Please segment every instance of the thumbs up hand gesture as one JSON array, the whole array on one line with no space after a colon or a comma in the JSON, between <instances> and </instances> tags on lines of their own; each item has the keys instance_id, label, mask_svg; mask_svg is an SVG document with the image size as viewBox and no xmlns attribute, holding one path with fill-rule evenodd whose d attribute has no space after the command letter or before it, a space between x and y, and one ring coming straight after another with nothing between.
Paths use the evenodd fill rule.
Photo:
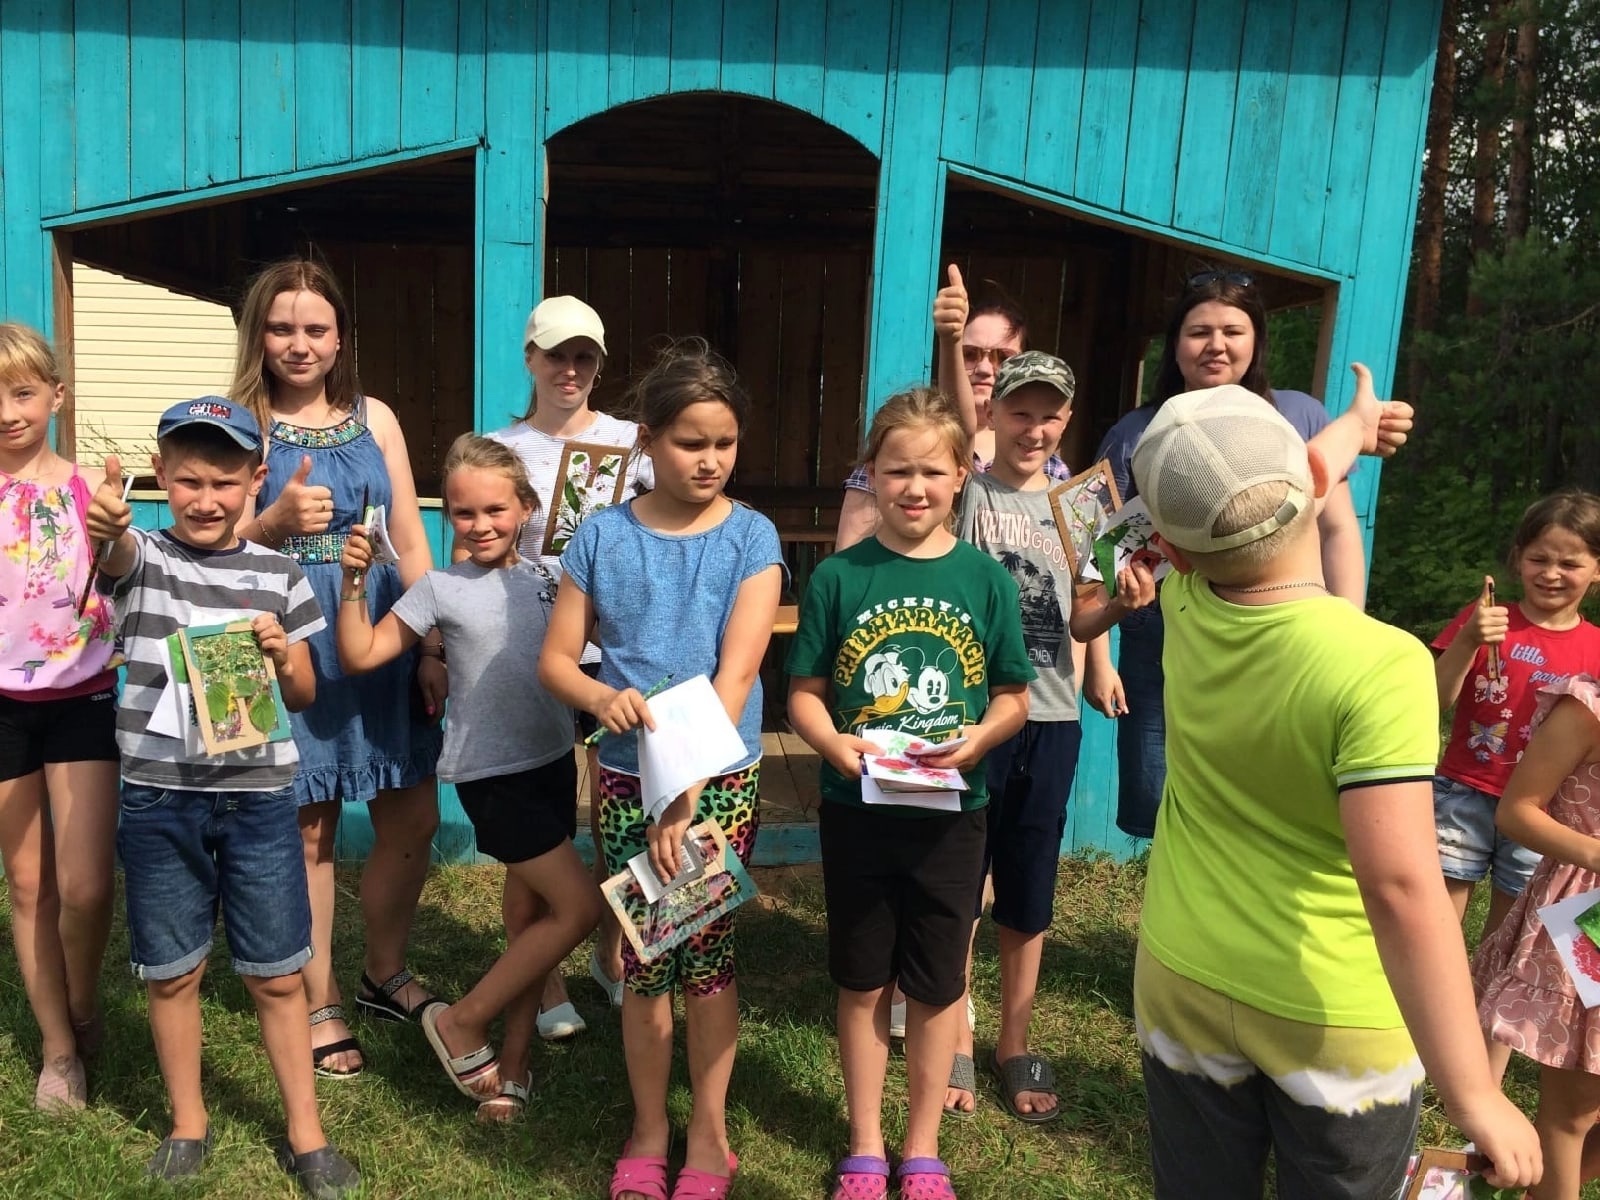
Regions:
<instances>
[{"instance_id":1,"label":"thumbs up hand gesture","mask_svg":"<svg viewBox=\"0 0 1600 1200\"><path fill-rule=\"evenodd\" d=\"M967 320L969 300L959 267L952 263L947 268L948 284L937 292L933 306L932 317L936 335L939 339L954 342L959 342Z\"/></svg>"},{"instance_id":2,"label":"thumbs up hand gesture","mask_svg":"<svg viewBox=\"0 0 1600 1200\"><path fill-rule=\"evenodd\" d=\"M85 517L85 523L91 539L97 542L109 542L118 540L131 524L132 509L124 499L125 482L118 456L112 455L105 459L105 478L94 494Z\"/></svg>"},{"instance_id":3,"label":"thumbs up hand gesture","mask_svg":"<svg viewBox=\"0 0 1600 1200\"><path fill-rule=\"evenodd\" d=\"M273 528L286 534L309 535L325 532L331 524L333 513L332 491L327 487L308 482L312 466L311 456L304 455L299 467L285 484L279 498L273 505Z\"/></svg>"}]
</instances>

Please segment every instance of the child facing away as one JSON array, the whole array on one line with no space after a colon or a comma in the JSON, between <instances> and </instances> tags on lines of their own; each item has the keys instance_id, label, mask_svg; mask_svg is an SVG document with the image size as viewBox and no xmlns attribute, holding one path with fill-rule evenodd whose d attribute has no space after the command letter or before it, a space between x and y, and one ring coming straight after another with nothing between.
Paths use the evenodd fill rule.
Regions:
<instances>
[{"instance_id":1,"label":"child facing away","mask_svg":"<svg viewBox=\"0 0 1600 1200\"><path fill-rule=\"evenodd\" d=\"M93 559L84 519L102 472L80 467L56 454L49 443L50 423L67 395L53 353L41 334L19 323L0 323L0 547L0 592L7 613L0 635L0 851L11 909L11 932L22 982L41 1035L41 1062L34 1102L40 1108L82 1108L86 1102L85 1060L97 1049L104 1030L96 993L112 914L117 791L116 704L112 608L98 593L85 596Z\"/></svg>"},{"instance_id":2,"label":"child facing away","mask_svg":"<svg viewBox=\"0 0 1600 1200\"><path fill-rule=\"evenodd\" d=\"M577 769L571 743L572 713L537 684L537 663L553 598L549 580L517 551L519 541L538 504L518 455L500 442L465 433L452 444L442 466L446 513L465 558L444 571L430 570L374 626L365 601L365 582L373 555L363 526L356 526L346 544L337 636L341 667L349 673L363 673L401 656L437 627L458 683L452 691L438 776L453 785L474 827L478 850L506 864L502 906L508 949L471 990L454 1004L430 1003L420 1016L424 1032L457 1089L477 1102L480 1120L505 1121L523 1113L533 1084L528 1059L545 976L596 926L602 898L575 849ZM488 1042L489 1022L505 1013L504 1041L498 1061Z\"/></svg>"},{"instance_id":3,"label":"child facing away","mask_svg":"<svg viewBox=\"0 0 1600 1200\"><path fill-rule=\"evenodd\" d=\"M790 676L789 717L795 729L822 757L820 831L827 913L830 974L839 988L838 1025L850 1134L849 1153L837 1166L833 1200L879 1200L888 1194L890 1169L882 1128L882 1097L889 1050L890 1003L896 980L907 999L906 1048L909 1106L899 1181L902 1194L924 1200L949 1200L955 1193L938 1149L938 1133L966 992L966 959L981 885L987 829L985 755L1019 732L1028 713L1028 684L1036 677L1024 643L1017 586L999 562L951 534L947 522L971 461L970 436L957 409L937 391L918 389L890 399L873 417L865 454L880 516L876 534L820 562L808 588L787 666ZM902 730L935 740L964 734L964 744L925 763L962 771L967 784L957 812L863 802L861 754L875 748L859 734L873 728Z\"/></svg>"},{"instance_id":4,"label":"child facing away","mask_svg":"<svg viewBox=\"0 0 1600 1200\"><path fill-rule=\"evenodd\" d=\"M1539 1178L1539 1149L1529 1122L1498 1092L1475 1020L1462 940L1434 857L1428 785L1437 748L1437 714L1430 664L1421 644L1330 594L1322 576L1315 506L1355 456L1375 441L1379 408L1369 389L1311 445L1258 396L1235 384L1169 398L1132 453L1133 474L1175 571L1163 588L1169 772L1148 871L1133 989L1158 1197L1259 1197L1268 1149L1274 1152L1280 1195L1369 1198L1397 1194L1413 1146L1426 1067L1452 1120L1493 1163L1488 1180L1497 1186L1526 1186Z\"/></svg>"},{"instance_id":5,"label":"child facing away","mask_svg":"<svg viewBox=\"0 0 1600 1200\"><path fill-rule=\"evenodd\" d=\"M1473 963L1482 1026L1496 1044L1517 1050L1540 1064L1538 1128L1545 1170L1538 1187L1528 1192L1529 1200L1577 1200L1583 1183L1600 1175L1600 1145L1593 1133L1600 1108L1600 1015L1579 1000L1574 982L1558 954L1538 909L1600 888L1600 679L1584 673L1539 688L1534 731L1524 755L1508 779L1496 812L1497 825L1508 835L1544 856L1501 926L1485 938Z\"/></svg>"},{"instance_id":6,"label":"child facing away","mask_svg":"<svg viewBox=\"0 0 1600 1200\"><path fill-rule=\"evenodd\" d=\"M1039 351L1025 351L1007 360L996 375L990 405L995 436L991 468L968 479L960 507L960 535L1006 567L1019 587L1024 644L1038 675L1029 686L1029 716L1021 731L994 749L986 759L988 792L985 869L992 867L995 921L1000 949L1001 1023L990 1066L1006 1109L1024 1123L1044 1123L1060 1115L1052 1064L1029 1050L1028 1038L1045 934L1051 925L1057 865L1081 742L1079 691L1087 649L1088 674L1102 690L1110 678L1107 716L1117 716L1119 687L1104 634L1086 648L1071 637L1068 626L1075 593L1072 560L1061 543L1047 490L1053 482L1043 469L1071 419L1076 379L1065 361ZM959 1115L974 1106L973 1028L960 1029L946 1109Z\"/></svg>"},{"instance_id":7,"label":"child facing away","mask_svg":"<svg viewBox=\"0 0 1600 1200\"><path fill-rule=\"evenodd\" d=\"M266 1052L283 1098L288 1132L277 1159L309 1195L320 1199L345 1195L361 1184L356 1169L326 1142L318 1115L301 967L312 956L311 920L293 786L298 754L292 738L211 756L149 728L170 676L167 638L182 630L249 619L261 652L273 663L286 709L303 709L314 700L315 684L307 639L325 624L304 574L290 558L240 538L235 527L265 478L261 429L248 409L214 396L172 405L159 419L153 467L171 508L172 525L156 533L131 529L118 460L107 459L107 477L93 498L87 526L92 537L108 543L96 586L116 599L128 672L116 719L123 782L117 847L123 863L132 968L146 986L157 1056L172 1108L173 1127L148 1164L149 1175L171 1181L195 1175L209 1151L211 1133L201 1087L201 1010L199 992L220 907L235 968L256 1005Z\"/></svg>"},{"instance_id":8,"label":"child facing away","mask_svg":"<svg viewBox=\"0 0 1600 1200\"><path fill-rule=\"evenodd\" d=\"M600 740L600 828L607 868L614 875L647 849L661 878L676 876L685 831L695 821L716 820L739 859L748 864L756 835L762 701L759 668L771 635L784 575L780 545L772 522L724 495L750 404L728 364L696 339L670 347L636 385L640 448L652 459L656 488L643 496L603 509L579 525L562 557L563 576L540 662L540 679L558 699L593 714L609 734ZM632 1130L610 1182L610 1200L665 1200L670 1129L666 1104L671 1062L674 985L684 991L693 1105L684 1164L670 1193L674 1200L722 1200L738 1166L728 1144L724 1106L739 1032L732 917L729 913L671 952L644 964L625 943L622 1024L634 1113ZM746 756L656 811L646 811L641 799L636 729L653 724L644 693L668 677L680 683L702 673L708 677L746 747ZM589 677L580 662L589 641L602 650L598 677Z\"/></svg>"},{"instance_id":9,"label":"child facing away","mask_svg":"<svg viewBox=\"0 0 1600 1200\"><path fill-rule=\"evenodd\" d=\"M1525 511L1514 537L1508 564L1520 579L1522 598L1508 606L1494 603L1492 578L1486 578L1484 594L1463 608L1433 643L1440 708L1454 708L1450 738L1433 783L1439 858L1458 917L1464 917L1474 884L1492 875L1491 899L1483 936L1493 932L1528 882L1539 857L1496 829L1496 804L1513 769L1528 745L1538 689L1580 673L1600 677L1600 630L1581 616L1579 606L1600 578L1600 499L1582 492L1563 492L1537 501Z\"/></svg>"}]
</instances>

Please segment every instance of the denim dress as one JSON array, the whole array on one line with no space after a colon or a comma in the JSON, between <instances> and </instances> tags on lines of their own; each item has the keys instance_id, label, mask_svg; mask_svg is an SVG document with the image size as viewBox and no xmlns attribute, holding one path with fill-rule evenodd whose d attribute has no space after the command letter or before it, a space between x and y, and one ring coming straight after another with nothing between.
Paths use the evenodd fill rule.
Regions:
<instances>
[{"instance_id":1,"label":"denim dress","mask_svg":"<svg viewBox=\"0 0 1600 1200\"><path fill-rule=\"evenodd\" d=\"M312 461L309 483L331 488L334 508L329 529L322 534L289 537L281 550L302 565L328 625L309 640L316 683L316 700L307 710L289 714L301 763L293 785L300 805L337 799L367 803L380 791L411 786L433 776L442 741L439 725L413 709L415 650L372 672L349 677L340 669L335 636L342 571L339 561L349 528L359 520L363 496L371 506L392 504L390 479L382 451L364 420L365 401L336 426L315 429L274 421L267 458L268 476L256 503L259 512L274 502L307 454ZM375 625L403 593L397 568L388 564L369 571L365 584L371 620Z\"/></svg>"}]
</instances>

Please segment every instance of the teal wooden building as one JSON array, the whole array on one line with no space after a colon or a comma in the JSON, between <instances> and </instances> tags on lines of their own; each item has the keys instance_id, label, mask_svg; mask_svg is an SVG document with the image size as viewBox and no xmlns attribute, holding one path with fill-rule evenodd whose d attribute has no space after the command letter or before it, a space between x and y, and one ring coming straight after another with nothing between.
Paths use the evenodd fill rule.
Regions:
<instances>
[{"instance_id":1,"label":"teal wooden building","mask_svg":"<svg viewBox=\"0 0 1600 1200\"><path fill-rule=\"evenodd\" d=\"M233 301L255 264L312 245L339 269L353 300L361 380L401 414L422 492L436 494L439 455L458 431L505 425L527 400L519 337L528 308L548 291L582 294L604 314L613 353L596 401L609 404L656 334L702 333L734 359L758 403L740 458L738 490L788 528L829 529L864 417L897 388L930 374L929 300L946 260L1003 285L1029 309L1033 344L1065 355L1081 388L1067 454L1078 465L1136 393L1141 356L1180 280L1200 261L1251 263L1274 305L1321 304L1320 393L1337 409L1349 396L1344 363L1361 356L1386 390L1392 378L1438 18L1438 0L657 0L78 0L0 0L0 312L47 329L71 359L71 262L80 261L199 296ZM1090 716L1068 845L1135 850L1114 828L1113 740L1108 724ZM1378 472L1361 472L1356 506L1370 525ZM783 854L804 853L804 838L776 843ZM799 568L815 541L793 544Z\"/></svg>"}]
</instances>

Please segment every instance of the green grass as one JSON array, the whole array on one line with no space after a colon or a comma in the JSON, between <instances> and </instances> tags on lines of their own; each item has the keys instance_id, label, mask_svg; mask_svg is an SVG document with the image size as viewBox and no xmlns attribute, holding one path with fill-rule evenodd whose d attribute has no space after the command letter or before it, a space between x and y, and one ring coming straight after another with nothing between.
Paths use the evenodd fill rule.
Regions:
<instances>
[{"instance_id":1,"label":"green grass","mask_svg":"<svg viewBox=\"0 0 1600 1200\"><path fill-rule=\"evenodd\" d=\"M319 1081L323 1118L332 1140L358 1163L372 1197L590 1198L604 1195L612 1162L629 1128L630 1108L617 1024L576 954L566 967L572 994L591 1032L563 1046L535 1051L536 1094L524 1122L501 1128L477 1127L469 1105L450 1088L416 1028L358 1023L369 1067L358 1081ZM1131 1013L1131 981L1142 868L1069 859L1062 864L1056 922L1047 942L1034 1033L1034 1047L1054 1059L1065 1116L1046 1128L1026 1127L1002 1113L983 1079L975 1118L944 1123L942 1148L964 1200L1148 1197L1144 1106ZM737 1195L753 1200L823 1196L828 1168L844 1150L843 1094L833 1033L833 990L827 979L820 880L812 870L758 871L766 897L740 915L741 1046L730 1096L730 1137L743 1163ZM118 913L103 989L111 1036L91 1079L92 1104L83 1115L46 1118L30 1107L39 1049L8 939L0 950L0 1197L171 1196L142 1178L143 1165L167 1127L164 1094L151 1046L142 993L125 970L126 938ZM297 1194L273 1164L269 1145L281 1133L281 1115L249 1001L221 949L204 986L206 1088L217 1146L201 1176L181 1196L288 1197ZM418 917L411 965L442 994L460 994L500 949L497 870L451 867L432 874ZM992 925L980 935L975 981L981 1063L992 1043L998 982ZM336 960L348 993L360 968L352 875L343 874ZM886 1098L891 1145L903 1129L904 1071L895 1057ZM671 1109L680 1131L690 1106L680 1039ZM1512 1095L1531 1111L1534 1076L1524 1061L1513 1066ZM1453 1143L1440 1110L1431 1104L1424 1116L1424 1142Z\"/></svg>"}]
</instances>

